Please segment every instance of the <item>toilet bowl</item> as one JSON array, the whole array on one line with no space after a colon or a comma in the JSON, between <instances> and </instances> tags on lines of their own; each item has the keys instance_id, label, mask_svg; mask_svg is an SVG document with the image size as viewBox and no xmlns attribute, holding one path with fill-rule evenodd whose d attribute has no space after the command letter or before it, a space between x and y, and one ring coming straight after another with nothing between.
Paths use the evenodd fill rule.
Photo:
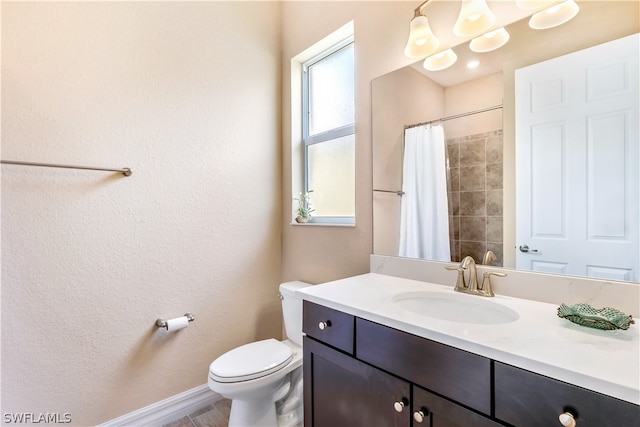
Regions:
<instances>
[{"instance_id":1,"label":"toilet bowl","mask_svg":"<svg viewBox=\"0 0 640 427\"><path fill-rule=\"evenodd\" d=\"M302 376L301 372L302 358L302 300L296 290L310 285L303 282L288 282L280 285L280 292L287 338L283 341L268 339L250 343L233 349L220 356L210 364L208 379L209 388L232 401L228 427L275 426L302 426Z\"/></svg>"}]
</instances>

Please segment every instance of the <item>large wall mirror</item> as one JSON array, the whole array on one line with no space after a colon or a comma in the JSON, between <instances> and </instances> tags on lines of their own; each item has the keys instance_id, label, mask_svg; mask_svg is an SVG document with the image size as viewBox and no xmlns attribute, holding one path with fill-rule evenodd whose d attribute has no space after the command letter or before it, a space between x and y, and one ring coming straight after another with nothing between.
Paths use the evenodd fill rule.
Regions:
<instances>
[{"instance_id":1,"label":"large wall mirror","mask_svg":"<svg viewBox=\"0 0 640 427\"><path fill-rule=\"evenodd\" d=\"M374 254L457 262L466 255L499 267L635 282L640 282L639 186L640 152L638 145L638 97L639 3L635 1L580 1L581 12L569 22L548 30L532 30L525 19L506 26L511 39L499 50L475 55L466 43L454 48L458 59L453 67L434 72L425 70L421 61L372 80L372 91ZM574 134L567 127L567 117L582 108L566 104L562 116L555 116L557 100L561 105L572 90L561 84L556 71L574 66L580 53L588 49L595 55L578 73L598 76L601 86L594 90L589 83L577 83L592 94L631 93L630 105L610 101L597 112L582 112L581 121L586 133L579 138L585 147L585 155L576 154L565 139ZM411 154L412 128L427 128L430 136L438 127L444 135L444 153L439 153L446 167L429 166L440 175L419 179L433 183L446 174L446 193L428 196L430 188L418 190L430 200L444 200L448 210L444 218L413 205L408 193L415 190L407 177L413 174L409 159L423 154ZM619 67L600 59L614 51L607 44L630 39L632 54L622 53ZM445 255L432 248L422 251L412 247L411 240L446 240ZM418 228L419 237L405 225L407 214L431 217ZM543 125L520 113L538 102L545 116ZM586 251L592 259L576 264L569 258ZM608 258L628 257L635 266L617 265ZM521 85L536 89L523 99ZM523 237L522 224L527 220L531 235ZM472 58L481 61L475 69L465 67ZM569 176L566 171L578 169L579 173ZM567 236L583 235L578 242ZM525 171L535 182L526 182ZM544 63L551 74L537 66ZM593 71L592 64L605 64ZM567 162L578 162L579 167L570 166ZM523 194L525 186L534 194ZM617 245L618 254L607 243Z\"/></svg>"}]
</instances>

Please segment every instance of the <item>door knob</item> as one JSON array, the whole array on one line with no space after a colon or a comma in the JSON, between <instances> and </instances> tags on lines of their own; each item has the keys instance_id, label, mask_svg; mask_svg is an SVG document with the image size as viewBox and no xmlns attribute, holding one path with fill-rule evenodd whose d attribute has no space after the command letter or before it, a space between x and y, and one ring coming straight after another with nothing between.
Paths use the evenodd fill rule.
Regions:
<instances>
[{"instance_id":1,"label":"door knob","mask_svg":"<svg viewBox=\"0 0 640 427\"><path fill-rule=\"evenodd\" d=\"M540 252L536 249L531 249L525 244L519 246L519 250L524 253L537 253Z\"/></svg>"}]
</instances>

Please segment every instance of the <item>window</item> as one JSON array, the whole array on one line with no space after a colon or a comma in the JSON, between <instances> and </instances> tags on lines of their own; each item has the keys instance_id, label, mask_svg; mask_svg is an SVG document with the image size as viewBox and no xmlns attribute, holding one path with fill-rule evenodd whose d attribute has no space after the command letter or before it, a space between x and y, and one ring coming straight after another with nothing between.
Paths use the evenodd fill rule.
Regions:
<instances>
[{"instance_id":1,"label":"window","mask_svg":"<svg viewBox=\"0 0 640 427\"><path fill-rule=\"evenodd\" d=\"M354 66L354 42L352 36L304 63L302 71L303 80L302 89L302 127L304 151L304 190L311 193L311 199L314 211L312 222L353 224L355 220L355 89Z\"/></svg>"}]
</instances>

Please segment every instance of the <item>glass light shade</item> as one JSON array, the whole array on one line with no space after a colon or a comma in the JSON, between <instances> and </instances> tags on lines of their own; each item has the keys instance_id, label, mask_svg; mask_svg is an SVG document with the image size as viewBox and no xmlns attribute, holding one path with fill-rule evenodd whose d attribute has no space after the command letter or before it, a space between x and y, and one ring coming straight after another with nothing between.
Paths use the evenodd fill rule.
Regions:
<instances>
[{"instance_id":1,"label":"glass light shade","mask_svg":"<svg viewBox=\"0 0 640 427\"><path fill-rule=\"evenodd\" d=\"M424 60L423 66L426 70L433 71L439 71L447 68L454 64L457 60L457 56L452 49L448 49L435 55L429 57Z\"/></svg>"},{"instance_id":2,"label":"glass light shade","mask_svg":"<svg viewBox=\"0 0 640 427\"><path fill-rule=\"evenodd\" d=\"M487 5L485 0L463 0L462 3L460 12L453 29L454 34L461 37L475 36L482 33L491 27L495 22L496 18Z\"/></svg>"},{"instance_id":3,"label":"glass light shade","mask_svg":"<svg viewBox=\"0 0 640 427\"><path fill-rule=\"evenodd\" d=\"M535 14L530 18L529 24L530 28L539 30L551 28L561 25L567 22L577 15L579 11L579 6L572 0L567 0Z\"/></svg>"},{"instance_id":4,"label":"glass light shade","mask_svg":"<svg viewBox=\"0 0 640 427\"><path fill-rule=\"evenodd\" d=\"M407 57L414 58L423 58L434 52L439 47L440 42L433 33L430 27L427 17L422 15L420 15L413 18L410 24L410 30L409 39L405 48L404 53Z\"/></svg>"},{"instance_id":5,"label":"glass light shade","mask_svg":"<svg viewBox=\"0 0 640 427\"><path fill-rule=\"evenodd\" d=\"M516 5L520 8L526 10L530 10L541 9L549 6L554 3L557 3L557 0L516 0Z\"/></svg>"},{"instance_id":6,"label":"glass light shade","mask_svg":"<svg viewBox=\"0 0 640 427\"><path fill-rule=\"evenodd\" d=\"M501 47L507 43L510 37L510 36L504 27L500 28L473 39L469 44L469 48L474 52L481 53L492 51Z\"/></svg>"}]
</instances>

